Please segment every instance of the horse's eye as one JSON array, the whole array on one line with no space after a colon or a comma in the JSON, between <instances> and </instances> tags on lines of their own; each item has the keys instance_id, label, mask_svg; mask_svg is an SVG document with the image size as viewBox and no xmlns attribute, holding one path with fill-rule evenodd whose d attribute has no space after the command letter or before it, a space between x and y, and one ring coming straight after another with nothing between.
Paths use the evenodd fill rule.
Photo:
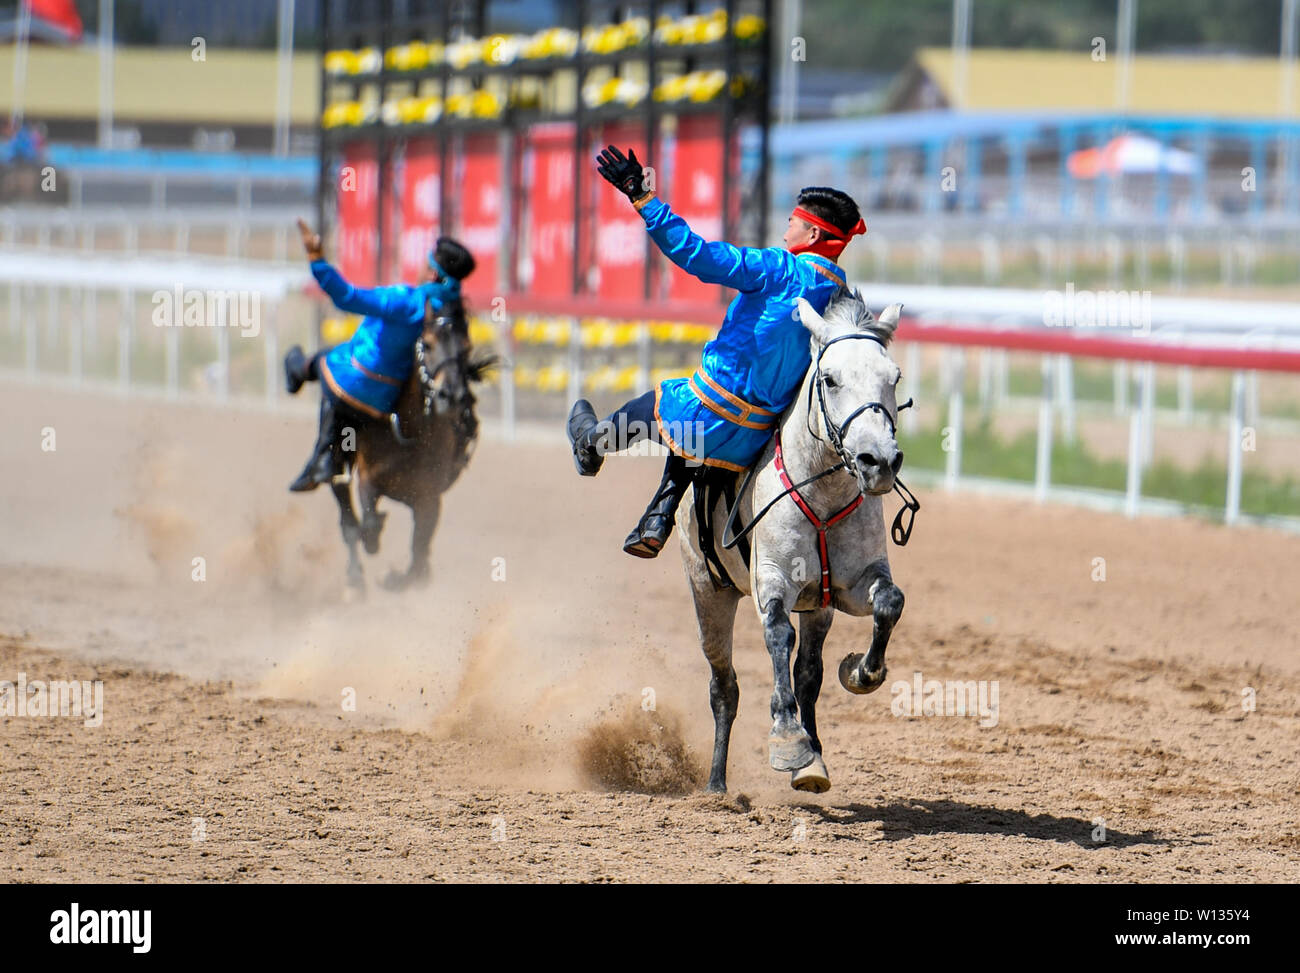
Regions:
<instances>
[{"instance_id":1,"label":"horse's eye","mask_svg":"<svg viewBox=\"0 0 1300 973\"><path fill-rule=\"evenodd\" d=\"M822 377L823 385L827 388L833 389L838 387L838 384L832 376L824 374Z\"/></svg>"}]
</instances>

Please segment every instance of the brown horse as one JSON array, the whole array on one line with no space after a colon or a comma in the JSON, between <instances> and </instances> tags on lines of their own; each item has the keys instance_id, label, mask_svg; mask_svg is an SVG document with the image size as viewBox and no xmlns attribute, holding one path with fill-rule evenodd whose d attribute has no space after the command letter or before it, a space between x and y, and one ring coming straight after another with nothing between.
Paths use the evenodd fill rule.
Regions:
<instances>
[{"instance_id":1,"label":"brown horse","mask_svg":"<svg viewBox=\"0 0 1300 973\"><path fill-rule=\"evenodd\" d=\"M365 585L358 549L359 543L369 555L377 553L386 514L376 509L382 496L409 506L414 517L410 564L405 574L392 570L381 584L389 590L400 590L429 581L431 544L441 512L442 497L466 467L476 442L478 426L471 383L481 381L497 361L494 355L473 355L464 305L458 300L435 313L431 304L426 305L425 327L414 349L414 366L388 422L366 421L343 433L344 464L351 474L331 484L340 510L340 526L348 552L347 580L350 590L363 594ZM352 503L351 482L357 483L357 499L362 513L359 522Z\"/></svg>"}]
</instances>

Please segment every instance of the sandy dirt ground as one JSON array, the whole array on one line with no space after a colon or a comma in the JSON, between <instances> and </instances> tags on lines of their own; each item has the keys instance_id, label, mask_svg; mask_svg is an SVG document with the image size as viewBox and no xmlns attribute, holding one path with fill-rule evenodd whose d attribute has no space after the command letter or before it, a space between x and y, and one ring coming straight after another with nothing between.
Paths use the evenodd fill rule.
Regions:
<instances>
[{"instance_id":1,"label":"sandy dirt ground","mask_svg":"<svg viewBox=\"0 0 1300 973\"><path fill-rule=\"evenodd\" d=\"M597 480L577 479L559 433L509 445L488 439L446 501L428 589L395 595L375 584L390 567L405 567L409 517L393 507L365 601L344 601L342 549L330 496L286 493L310 443L310 419L0 386L0 680L102 680L103 725L72 717L0 716L0 876L9 881L552 881L1207 882L1300 880L1297 744L1300 739L1300 538L1260 530L1116 516L927 490L911 545L890 555L908 606L891 642L887 686L866 698L845 694L833 673L841 655L866 648L871 622L840 616L830 637L819 721L833 788L821 796L794 792L765 759L771 670L751 603L742 603L735 648L741 691L726 797L699 790L713 735L704 664L675 542L656 562L635 561L619 549L658 476L658 459L613 457ZM998 717L892 714L891 688L921 679L997 682Z\"/></svg>"}]
</instances>

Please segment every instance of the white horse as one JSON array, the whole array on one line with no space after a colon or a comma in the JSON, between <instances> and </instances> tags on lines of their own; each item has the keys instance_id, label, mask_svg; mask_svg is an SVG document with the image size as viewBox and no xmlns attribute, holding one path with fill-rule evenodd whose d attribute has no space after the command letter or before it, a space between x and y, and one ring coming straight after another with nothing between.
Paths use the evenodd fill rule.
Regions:
<instances>
[{"instance_id":1,"label":"white horse","mask_svg":"<svg viewBox=\"0 0 1300 973\"><path fill-rule=\"evenodd\" d=\"M858 293L842 289L832 298L823 317L801 298L797 310L811 337L813 362L798 396L782 416L776 434L742 483L732 519L743 518L753 548L748 566L736 547L724 547L725 500L719 497L712 513L715 554L736 587L716 583L700 544L695 503L684 503L677 514L683 556L695 603L702 649L712 669L710 697L716 725L709 791L725 792L729 739L740 696L731 654L735 612L741 597L752 594L774 669L769 756L772 769L790 772L794 789L821 792L831 787L814 718L822 677L822 649L836 610L857 616L875 616L870 652L848 654L838 667L841 684L858 695L876 690L886 678L885 649L905 600L890 574L882 496L894 489L903 457L896 441L896 386L902 374L887 352L902 306L892 304L875 319ZM791 684L791 657L796 641L790 612L800 612L799 646ZM904 544L910 529L900 531L902 510L894 526L895 541ZM920 506L899 486L911 514Z\"/></svg>"}]
</instances>

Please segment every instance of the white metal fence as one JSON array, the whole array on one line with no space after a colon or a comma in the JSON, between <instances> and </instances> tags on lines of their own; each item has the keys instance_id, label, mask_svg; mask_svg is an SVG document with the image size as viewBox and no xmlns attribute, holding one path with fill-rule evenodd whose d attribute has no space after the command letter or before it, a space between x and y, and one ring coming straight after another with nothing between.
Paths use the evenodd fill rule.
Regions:
<instances>
[{"instance_id":1,"label":"white metal fence","mask_svg":"<svg viewBox=\"0 0 1300 973\"><path fill-rule=\"evenodd\" d=\"M1144 479L1153 464L1156 428L1216 430L1226 448L1223 517L1229 523L1260 521L1300 530L1300 516L1252 516L1242 509L1243 430L1254 426L1300 445L1300 412L1270 415L1261 409L1259 372L1230 365L1230 388L1217 407L1196 406L1192 382L1202 370L1187 364L1158 366L1165 376L1174 375L1174 402L1157 408L1157 364L1144 359L1144 348L1246 349L1287 354L1300 351L1300 337L1289 305L1151 300L1150 335L1133 343L1132 359L1107 361L1111 387L1105 400L1084 396L1076 386L1078 356L1062 350L1017 352L1005 337L1041 332L1042 293L906 287L869 283L861 286L873 306L900 299L910 306L896 352L905 374L903 397L926 375L925 410L902 413L902 434L922 437L922 414L949 431L941 465L932 474L913 470L918 479L953 489L996 490L1138 513L1188 512L1188 505L1143 495ZM0 303L6 325L0 331L0 371L11 379L64 383L140 395L279 409L286 402L280 358L289 344L315 345L316 311L306 266L212 259L134 257L7 250L0 252ZM476 340L495 342L507 357L496 394L485 396L486 418L509 439L520 419L544 419L552 425L578 394L620 401L666 376L693 369L708 328L662 322L594 322L574 316L475 321ZM1053 442L1074 440L1081 426L1102 418L1128 423L1124 490L1084 489L1060 482L1053 469ZM967 440L968 408L1008 422L1018 417L1035 430L1033 477L1022 481L971 475ZM184 321L185 296L198 294L207 315L212 295L225 295L224 320ZM257 307L255 322L231 317L231 295ZM960 336L933 322L951 322L958 313L970 325ZM1012 386L1035 368L1038 386L1027 392ZM159 323L159 309L170 302L172 319ZM1300 382L1292 399L1300 407Z\"/></svg>"}]
</instances>

